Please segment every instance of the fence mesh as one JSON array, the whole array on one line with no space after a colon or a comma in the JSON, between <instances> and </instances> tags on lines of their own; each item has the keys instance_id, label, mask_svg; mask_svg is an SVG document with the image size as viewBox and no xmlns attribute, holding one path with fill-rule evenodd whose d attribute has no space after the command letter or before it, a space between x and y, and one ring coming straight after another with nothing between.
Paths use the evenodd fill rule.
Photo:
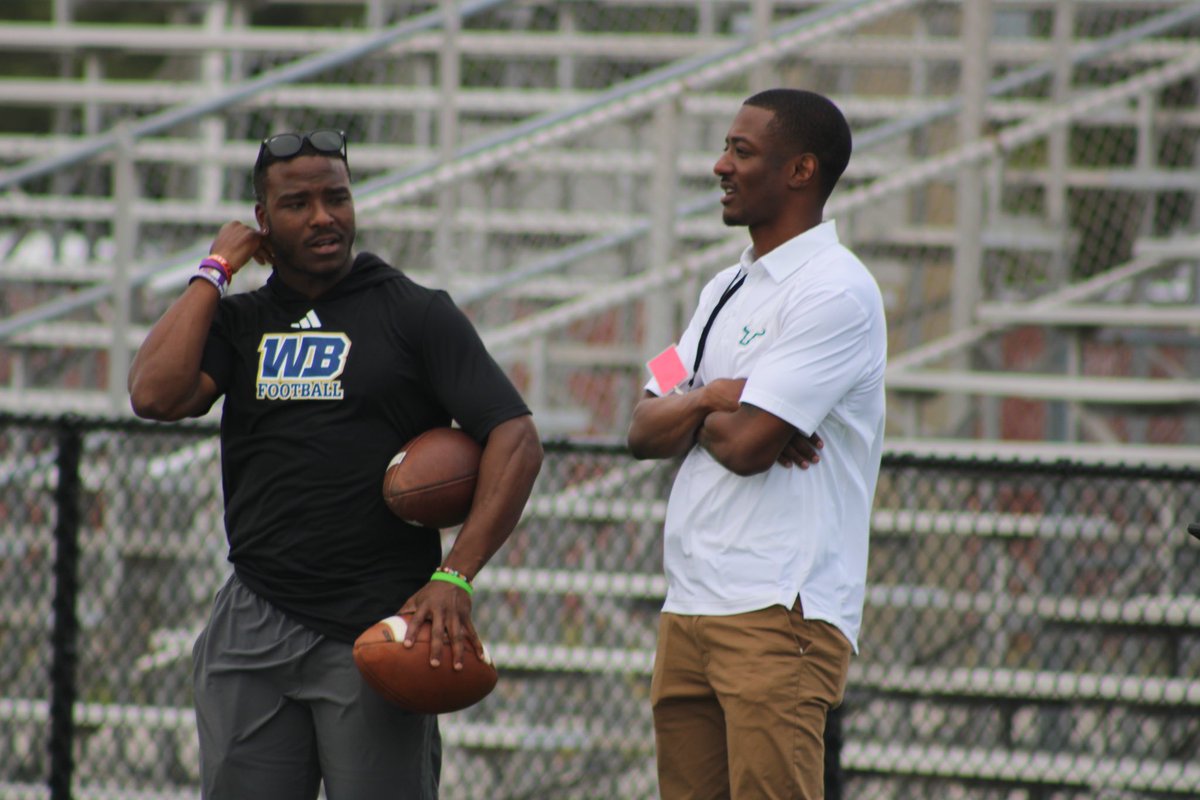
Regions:
<instances>
[{"instance_id":1,"label":"fence mesh","mask_svg":"<svg viewBox=\"0 0 1200 800\"><path fill-rule=\"evenodd\" d=\"M960 461L888 455L874 508L869 584L862 640L840 721L842 797L859 799L1138 800L1196 797L1200 789L1200 548L1183 530L1200 515L1197 472L1124 465ZM74 796L195 797L198 759L190 700L190 647L227 568L222 528L217 441L211 428L1 419L0 567L0 798L44 797L52 766L51 679L56 560L64 516L56 506L58 448L77 430L81 447L76 669L73 741ZM536 489L518 529L477 580L476 623L501 669L501 683L483 703L440 720L446 747L442 797L452 800L538 798L639 800L657 796L648 692L661 598L661 526L675 463L635 462L620 447L551 441Z\"/></svg>"},{"instance_id":2,"label":"fence mesh","mask_svg":"<svg viewBox=\"0 0 1200 800\"><path fill-rule=\"evenodd\" d=\"M133 231L129 267L162 270L155 282L135 288L130 315L135 328L157 320L222 222L253 217L249 170L260 138L283 129L345 128L360 208L358 243L425 282L450 289L482 331L499 338L499 355L555 435L619 435L649 358L678 336L696 301L699 280L732 263L747 240L721 225L712 167L739 102L756 88L783 84L826 92L844 108L854 130L856 153L828 208L842 236L880 280L888 306L891 353L899 354L952 332L954 309L973 319L978 302L1005 313L1143 257L1156 263L1086 300L1106 308L1195 306L1198 152L1196 59L1200 20L1186 0L1037 0L990 3L985 42L973 41L967 2L881 2L842 4L803 0L521 0L466 13L449 36L443 21L394 45L271 87L207 116L158 130L132 144L132 196L116 196L119 160L110 154L24 182L0 203L0 247L7 279L0 310L15 315L117 273L116 228L124 213ZM386 28L450 6L423 2L40 3L12 1L0 9L6 52L0 53L0 167L17 168L174 106L202 101L312 56L351 47ZM976 372L1178 380L1200 370L1196 341L1178 317L1116 317L1092 306L1086 325L1061 324L1051 315L1004 324L957 355ZM1172 397L1078 407L1009 389L953 407L918 382L899 392L890 426L898 435L1176 443L1198 440L1200 422ZM16 390L12 402L82 402L78 389L101 391L114 380L105 365L108 324L123 311L107 297L62 319L64 331L37 330L0 348L0 386ZM399 195L368 197L370 181L465 164L455 152L511 135L514 151L444 180L398 180ZM621 287L713 246L726 248L688 278L648 291ZM620 91L582 126L517 135L519 128L549 115L581 115ZM746 63L702 76L695 63L733 51ZM679 69L682 82L637 88L667 69ZM754 49L769 36L789 43L767 59ZM234 289L252 288L268 273L250 266ZM79 38L81 52L58 45L58 26ZM969 66L985 52L981 85L970 85ZM963 121L968 98L981 101L980 119ZM1004 145L982 158L968 154L1003 138ZM589 298L612 291L611 299L588 308ZM1139 86L1097 102L1131 80ZM119 385L107 411L123 408ZM975 276L954 291L955 273Z\"/></svg>"}]
</instances>

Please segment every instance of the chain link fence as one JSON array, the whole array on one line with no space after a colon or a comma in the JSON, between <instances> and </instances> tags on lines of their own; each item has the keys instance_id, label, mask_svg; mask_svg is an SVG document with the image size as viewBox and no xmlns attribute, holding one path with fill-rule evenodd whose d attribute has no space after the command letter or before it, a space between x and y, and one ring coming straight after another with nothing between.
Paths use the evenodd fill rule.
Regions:
<instances>
[{"instance_id":1,"label":"chain link fence","mask_svg":"<svg viewBox=\"0 0 1200 800\"><path fill-rule=\"evenodd\" d=\"M1183 532L1200 514L1200 473L1141 466L951 460L892 454L885 461L874 510L870 578L860 656L854 661L846 704L831 724L832 796L864 800L1154 800L1200 797L1200 545ZM211 427L3 418L0 432L0 798L195 798L198 753L190 702L190 647L226 570L216 434ZM619 446L549 441L545 465L520 527L477 580L476 622L502 670L497 690L476 707L443 717L445 799L641 800L657 797L648 693L657 617L663 593L660 530L675 464L633 461Z\"/></svg>"},{"instance_id":2,"label":"chain link fence","mask_svg":"<svg viewBox=\"0 0 1200 800\"><path fill-rule=\"evenodd\" d=\"M284 129L346 129L359 212L359 244L427 283L452 290L533 403L547 431L575 436L620 434L645 376L643 363L679 335L705 277L735 261L747 238L722 226L712 167L741 99L768 84L807 87L829 94L844 108L855 134L855 155L827 210L886 292L893 354L903 354L952 333L969 317L993 327L952 354L980 373L1128 379L1144 402L1097 404L1077 388L1003 384L948 410L938 372L893 377L893 426L901 435L1174 443L1200 440L1200 421L1156 380L1200 372L1195 341L1197 194L1199 8L1190 0L1029 0L1021 2L750 0L537 0L445 3L368 0L115 3L7 1L0 10L0 169L7 173L262 80L251 96L139 136L127 147L20 182L0 198L1 311L10 318L133 273L127 312L119 295L106 294L45 326L31 324L0 343L0 400L10 388L9 409L117 413L125 406L111 321L130 317L129 349L175 297L222 222L253 219L249 170L260 138ZM426 27L358 56L351 51L381 32L424 18ZM1069 299L1062 290L1109 272L1126 276ZM288 77L314 55L340 53L346 58ZM238 291L260 284L268 271L251 266L235 282ZM969 10L987 5L989 18L972 26Z\"/></svg>"}]
</instances>

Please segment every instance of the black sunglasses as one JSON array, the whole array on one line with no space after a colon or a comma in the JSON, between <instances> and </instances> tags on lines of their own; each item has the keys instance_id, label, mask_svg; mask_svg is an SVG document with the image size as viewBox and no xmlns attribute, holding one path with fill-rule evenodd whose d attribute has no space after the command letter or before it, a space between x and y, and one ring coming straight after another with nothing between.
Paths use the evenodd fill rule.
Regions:
<instances>
[{"instance_id":1,"label":"black sunglasses","mask_svg":"<svg viewBox=\"0 0 1200 800\"><path fill-rule=\"evenodd\" d=\"M301 152L306 141L319 153L339 157L345 162L347 155L347 145L345 132L335 129L318 129L305 134L293 132L278 134L262 140L257 160L260 166L268 156L272 159L291 159Z\"/></svg>"}]
</instances>

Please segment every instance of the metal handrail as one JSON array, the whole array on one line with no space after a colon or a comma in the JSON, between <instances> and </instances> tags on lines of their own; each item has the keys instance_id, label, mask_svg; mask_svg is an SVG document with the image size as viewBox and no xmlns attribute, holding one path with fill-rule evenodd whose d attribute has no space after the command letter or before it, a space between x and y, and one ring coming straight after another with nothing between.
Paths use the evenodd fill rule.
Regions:
<instances>
[{"instance_id":1,"label":"metal handrail","mask_svg":"<svg viewBox=\"0 0 1200 800\"><path fill-rule=\"evenodd\" d=\"M802 15L778 28L769 40L748 49L743 42L714 54L688 59L620 85L585 105L544 115L458 149L452 158L365 181L356 188L356 202L361 212L382 204L400 194L421 193L480 170L492 168L513 155L565 137L594 123L601 114L613 120L638 114L669 97L767 61L815 37L921 2L917 0L847 0ZM0 341L31 326L96 303L112 293L112 287L104 282L0 321ZM200 243L130 272L129 287L141 287L163 271L206 255L206 244ZM430 12L404 24L406 36L424 29L413 26L434 24L433 15L440 19L440 13ZM131 138L148 134L147 123L165 115L156 115L129 129ZM499 4L496 0L463 4L463 14ZM90 146L71 151L81 161L95 154ZM290 70L299 69L306 61L271 74L302 77ZM106 147L115 147L120 140L119 130L106 136ZM353 49L361 55L364 47L382 47L377 37ZM625 242L645 232L636 229L620 239ZM65 166L56 159L48 159L38 164ZM250 83L264 89L263 78ZM240 88L235 90L238 100L245 99ZM694 199L686 207L701 208ZM171 125L194 116L173 119ZM194 107L172 111L179 115ZM332 65L324 62L315 72ZM204 113L215 110L206 103Z\"/></svg>"},{"instance_id":2,"label":"metal handrail","mask_svg":"<svg viewBox=\"0 0 1200 800\"><path fill-rule=\"evenodd\" d=\"M393 26L352 46L316 54L263 74L200 102L170 108L126 124L123 132L119 126L54 156L34 161L0 174L0 190L12 187L39 176L82 163L119 147L124 135L135 140L202 117L235 105L263 91L284 83L290 83L357 60L415 35L438 27L444 18L443 10L432 10ZM459 7L460 18L466 18L512 0L464 0Z\"/></svg>"},{"instance_id":3,"label":"metal handrail","mask_svg":"<svg viewBox=\"0 0 1200 800\"><path fill-rule=\"evenodd\" d=\"M787 49L779 42L840 13L885 5L888 13L894 10L891 0L858 0L807 13L779 28L769 40L749 49L741 45L714 54L685 60L614 88L583 106L541 116L459 149L453 158L378 177L358 186L359 208L370 208L398 198L426 191L496 165L524 150L542 146L596 122L595 116L616 105L620 113L607 113L608 119L619 119L642 112L651 105L643 96L652 94L654 104L700 84L694 73L706 72L710 81L726 77L725 62L735 61L737 71L777 57ZM619 231L579 242L480 286L457 293L462 302L477 301L529 278L553 271L583 257L631 242L651 230L649 222L639 222ZM1200 18L1200 3L1163 13L1071 53L1069 63L1073 66L1102 58L1139 41ZM30 326L87 306L107 297L113 290L106 284L99 284L0 321L0 341ZM879 145L922 126L955 114L961 107L962 99L949 99L924 112L877 126L857 136L856 147L859 151ZM141 286L165 270L204 256L204 245L200 244L135 271L130 278L131 286ZM1050 65L1035 65L988 83L988 96L1001 95L1046 77L1054 67ZM716 193L707 193L683 200L676 206L676 218L687 217L711 207ZM465 4L462 13L497 4L493 2Z\"/></svg>"}]
</instances>

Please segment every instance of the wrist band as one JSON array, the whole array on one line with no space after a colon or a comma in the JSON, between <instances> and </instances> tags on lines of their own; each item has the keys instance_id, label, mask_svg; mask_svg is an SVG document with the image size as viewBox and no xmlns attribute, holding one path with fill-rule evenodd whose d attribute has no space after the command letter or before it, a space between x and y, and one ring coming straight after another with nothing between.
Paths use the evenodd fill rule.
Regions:
<instances>
[{"instance_id":1,"label":"wrist band","mask_svg":"<svg viewBox=\"0 0 1200 800\"><path fill-rule=\"evenodd\" d=\"M233 273L228 261L224 256L216 253L210 253L209 256L203 261L213 261L224 271L228 279L232 279Z\"/></svg>"},{"instance_id":2,"label":"wrist band","mask_svg":"<svg viewBox=\"0 0 1200 800\"><path fill-rule=\"evenodd\" d=\"M233 282L233 272L230 272L228 264L223 264L215 258L209 257L200 262L200 266L220 272L226 283Z\"/></svg>"},{"instance_id":3,"label":"wrist band","mask_svg":"<svg viewBox=\"0 0 1200 800\"><path fill-rule=\"evenodd\" d=\"M198 268L196 273L188 280L189 285L193 280L201 279L210 283L217 289L220 296L225 296L228 284L228 279L225 274L219 267L211 266L202 263Z\"/></svg>"},{"instance_id":4,"label":"wrist band","mask_svg":"<svg viewBox=\"0 0 1200 800\"><path fill-rule=\"evenodd\" d=\"M431 581L441 581L450 583L464 590L469 596L473 596L474 590L471 584L463 574L455 570L444 567L438 567L430 577Z\"/></svg>"}]
</instances>

